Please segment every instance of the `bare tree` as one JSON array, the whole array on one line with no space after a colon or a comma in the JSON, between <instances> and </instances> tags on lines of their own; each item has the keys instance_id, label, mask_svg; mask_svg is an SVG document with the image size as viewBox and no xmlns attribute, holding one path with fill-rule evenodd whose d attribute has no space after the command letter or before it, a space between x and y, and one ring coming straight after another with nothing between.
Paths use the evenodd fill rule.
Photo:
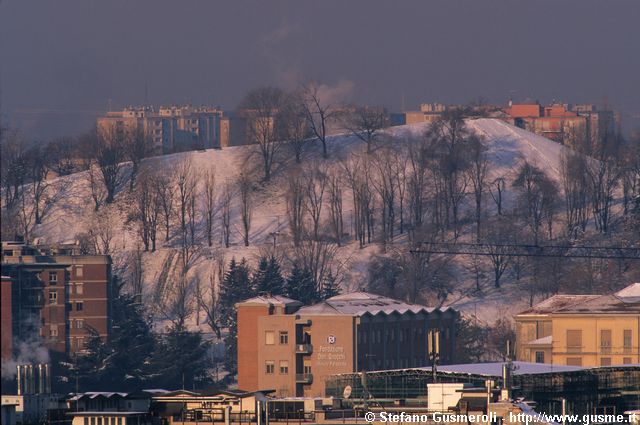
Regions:
<instances>
[{"instance_id":1,"label":"bare tree","mask_svg":"<svg viewBox=\"0 0 640 425\"><path fill-rule=\"evenodd\" d=\"M476 236L476 240L479 241L481 236L482 202L486 184L485 180L486 178L488 166L487 149L482 139L478 137L473 136L469 138L468 145L470 160L470 166L467 171L469 181L471 182L474 194L475 206Z\"/></svg>"},{"instance_id":2,"label":"bare tree","mask_svg":"<svg viewBox=\"0 0 640 425\"><path fill-rule=\"evenodd\" d=\"M44 207L43 203L47 201L46 197L49 190L49 183L47 182L48 166L43 150L39 146L35 146L30 149L28 154L29 158L30 172L31 190L31 194L33 198L35 224L41 224Z\"/></svg>"},{"instance_id":3,"label":"bare tree","mask_svg":"<svg viewBox=\"0 0 640 425\"><path fill-rule=\"evenodd\" d=\"M122 164L125 158L124 152L125 140L125 135L117 129L113 128L103 128L91 135L90 139L93 143L92 150L93 156L106 191L105 203L109 204L114 201L116 191L121 184L123 180Z\"/></svg>"},{"instance_id":4,"label":"bare tree","mask_svg":"<svg viewBox=\"0 0 640 425\"><path fill-rule=\"evenodd\" d=\"M130 191L133 190L141 161L152 153L153 143L151 136L142 126L137 126L126 133L124 141L124 148L126 157L132 162L132 169L130 177Z\"/></svg>"},{"instance_id":5,"label":"bare tree","mask_svg":"<svg viewBox=\"0 0 640 425\"><path fill-rule=\"evenodd\" d=\"M170 226L173 215L173 208L175 197L174 179L175 175L175 168L169 168L168 170L161 173L155 178L155 194L160 206L163 224L165 232L164 240L168 243L170 236Z\"/></svg>"},{"instance_id":6,"label":"bare tree","mask_svg":"<svg viewBox=\"0 0 640 425\"><path fill-rule=\"evenodd\" d=\"M560 161L561 176L565 200L566 228L568 235L574 235L579 228L585 229L588 218L588 183L586 173L586 160L580 155L571 151L564 151L561 156Z\"/></svg>"},{"instance_id":7,"label":"bare tree","mask_svg":"<svg viewBox=\"0 0 640 425\"><path fill-rule=\"evenodd\" d=\"M157 175L150 169L144 169L139 176L136 186L135 199L132 212L129 219L136 222L138 227L138 233L144 246L144 251L149 251L156 252L157 231L162 207L162 203L159 197Z\"/></svg>"},{"instance_id":8,"label":"bare tree","mask_svg":"<svg viewBox=\"0 0 640 425\"><path fill-rule=\"evenodd\" d=\"M305 172L306 176L306 201L304 205L312 221L312 235L315 240L319 240L319 229L324 197L327 181L325 172L320 165L316 165Z\"/></svg>"},{"instance_id":9,"label":"bare tree","mask_svg":"<svg viewBox=\"0 0 640 425\"><path fill-rule=\"evenodd\" d=\"M512 249L508 246L516 242L516 229L511 218L503 216L496 216L489 221L482 233L483 242L486 244L489 255L490 262L494 277L494 286L498 289L501 285L501 281L502 277L512 262L512 258L509 254Z\"/></svg>"},{"instance_id":10,"label":"bare tree","mask_svg":"<svg viewBox=\"0 0 640 425\"><path fill-rule=\"evenodd\" d=\"M373 158L371 162L376 171L375 175L372 179L372 184L378 193L381 201L381 218L382 230L381 234L383 247L389 241L393 239L394 234L395 216L397 189L397 170L395 157L393 147L389 145L379 150Z\"/></svg>"},{"instance_id":11,"label":"bare tree","mask_svg":"<svg viewBox=\"0 0 640 425\"><path fill-rule=\"evenodd\" d=\"M216 206L217 202L215 180L215 170L207 170L204 176L204 212L206 228L206 231L208 246L212 246L213 242L213 230L215 215L217 210Z\"/></svg>"},{"instance_id":12,"label":"bare tree","mask_svg":"<svg viewBox=\"0 0 640 425\"><path fill-rule=\"evenodd\" d=\"M296 93L290 96L283 111L279 116L281 118L279 123L282 127L283 137L287 142L289 147L293 153L297 164L301 163L303 154L309 138L312 136L306 116L304 102L299 93Z\"/></svg>"},{"instance_id":13,"label":"bare tree","mask_svg":"<svg viewBox=\"0 0 640 425\"><path fill-rule=\"evenodd\" d=\"M88 233L93 242L94 246L95 252L102 255L112 255L115 247L115 241L117 225L117 218L116 211L110 208L104 208L92 215L89 225L89 231Z\"/></svg>"},{"instance_id":14,"label":"bare tree","mask_svg":"<svg viewBox=\"0 0 640 425\"><path fill-rule=\"evenodd\" d=\"M253 183L250 177L246 174L240 174L238 177L238 186L240 197L241 214L244 236L244 245L249 247L249 238L253 209Z\"/></svg>"},{"instance_id":15,"label":"bare tree","mask_svg":"<svg viewBox=\"0 0 640 425\"><path fill-rule=\"evenodd\" d=\"M90 195L94 205L94 211L97 212L103 204L107 194L102 181L99 176L99 171L97 166L93 161L88 161L88 168L86 174L87 182L89 186L90 191Z\"/></svg>"},{"instance_id":16,"label":"bare tree","mask_svg":"<svg viewBox=\"0 0 640 425\"><path fill-rule=\"evenodd\" d=\"M128 262L127 262L129 269L129 277L128 281L131 286L131 293L135 298L137 302L142 302L142 296L144 281L144 273L143 252L140 248L140 245L136 245L136 248L130 253Z\"/></svg>"},{"instance_id":17,"label":"bare tree","mask_svg":"<svg viewBox=\"0 0 640 425\"><path fill-rule=\"evenodd\" d=\"M378 139L380 132L390 124L389 115L385 108L381 107L360 106L353 108L352 112L347 116L346 123L347 129L355 136L367 144L367 153L372 153L375 143Z\"/></svg>"},{"instance_id":18,"label":"bare tree","mask_svg":"<svg viewBox=\"0 0 640 425\"><path fill-rule=\"evenodd\" d=\"M294 169L289 172L287 183L287 190L285 193L285 197L287 208L287 213L289 225L293 240L294 246L298 247L304 235L304 213L306 209L305 204L305 192L306 188L303 180L300 175L299 169Z\"/></svg>"},{"instance_id":19,"label":"bare tree","mask_svg":"<svg viewBox=\"0 0 640 425\"><path fill-rule=\"evenodd\" d=\"M338 246L341 245L342 236L344 232L343 227L343 202L342 181L339 168L333 168L328 174L328 191L331 227Z\"/></svg>"},{"instance_id":20,"label":"bare tree","mask_svg":"<svg viewBox=\"0 0 640 425\"><path fill-rule=\"evenodd\" d=\"M454 232L454 238L459 237L460 227L460 208L464 199L468 182L468 176L467 171L470 166L469 153L467 146L470 138L470 134L464 121L464 110L454 109L447 112L430 126L425 135L428 145L428 157L431 163L431 169L436 189L436 203L434 211L435 222L448 228L452 227Z\"/></svg>"},{"instance_id":21,"label":"bare tree","mask_svg":"<svg viewBox=\"0 0 640 425\"><path fill-rule=\"evenodd\" d=\"M490 189L490 193L497 207L497 211L498 215L503 215L503 194L505 190L505 179L501 177L494 179L491 185Z\"/></svg>"},{"instance_id":22,"label":"bare tree","mask_svg":"<svg viewBox=\"0 0 640 425\"><path fill-rule=\"evenodd\" d=\"M519 192L519 203L526 222L533 234L534 243L538 245L540 227L544 220L553 210L556 202L558 190L555 183L546 175L544 171L526 161L519 168L517 177L512 184Z\"/></svg>"},{"instance_id":23,"label":"bare tree","mask_svg":"<svg viewBox=\"0 0 640 425\"><path fill-rule=\"evenodd\" d=\"M231 209L233 190L230 184L227 182L224 186L223 192L221 195L221 207L222 215L221 219L222 223L222 231L223 243L227 249L230 245L230 233L231 213Z\"/></svg>"},{"instance_id":24,"label":"bare tree","mask_svg":"<svg viewBox=\"0 0 640 425\"><path fill-rule=\"evenodd\" d=\"M9 209L18 202L25 183L26 183L29 171L27 150L24 143L15 131L9 132L3 129L3 137L0 147L0 172L2 184L2 190L4 194L4 206Z\"/></svg>"},{"instance_id":25,"label":"bare tree","mask_svg":"<svg viewBox=\"0 0 640 425\"><path fill-rule=\"evenodd\" d=\"M45 153L49 160L48 165L51 171L61 176L68 175L72 173L76 170L76 166L74 160L77 156L75 150L77 143L74 139L64 137L62 138L56 139L47 144L45 148Z\"/></svg>"},{"instance_id":26,"label":"bare tree","mask_svg":"<svg viewBox=\"0 0 640 425\"><path fill-rule=\"evenodd\" d=\"M322 241L308 239L304 239L295 252L295 259L302 267L310 272L317 286L317 291L320 292L322 284L330 273L334 276L338 274L341 269L341 265L337 259L337 245L332 244Z\"/></svg>"},{"instance_id":27,"label":"bare tree","mask_svg":"<svg viewBox=\"0 0 640 425\"><path fill-rule=\"evenodd\" d=\"M323 98L320 88L317 83L309 83L302 89L302 95L304 102L304 111L307 122L312 133L322 144L322 150L324 159L328 157L327 144L327 138L329 130L329 125L338 118L338 110L336 106L332 104L327 100Z\"/></svg>"},{"instance_id":28,"label":"bare tree","mask_svg":"<svg viewBox=\"0 0 640 425\"><path fill-rule=\"evenodd\" d=\"M374 211L373 200L373 191L371 185L370 167L367 158L363 159L354 157L350 161L342 164L345 176L352 193L353 201L353 211L352 216L354 231L354 238L358 240L360 248L364 247L365 243L370 243L373 235L373 215Z\"/></svg>"},{"instance_id":29,"label":"bare tree","mask_svg":"<svg viewBox=\"0 0 640 425\"><path fill-rule=\"evenodd\" d=\"M209 274L208 284L204 288L200 285L197 286L197 292L196 296L199 307L205 312L205 322L216 336L217 339L221 339L223 326L221 321L222 315L223 307L220 301L219 288L219 283L224 275L224 257L218 257L215 261L215 266L218 272Z\"/></svg>"},{"instance_id":30,"label":"bare tree","mask_svg":"<svg viewBox=\"0 0 640 425\"><path fill-rule=\"evenodd\" d=\"M283 111L287 98L286 94L282 90L272 87L262 87L251 91L246 95L244 100L241 105L248 121L247 128L250 139L255 143L259 150L263 162L264 180L266 182L270 180L275 159L282 145L281 140L283 133L281 132L282 124L278 122L281 118L280 115Z\"/></svg>"}]
</instances>

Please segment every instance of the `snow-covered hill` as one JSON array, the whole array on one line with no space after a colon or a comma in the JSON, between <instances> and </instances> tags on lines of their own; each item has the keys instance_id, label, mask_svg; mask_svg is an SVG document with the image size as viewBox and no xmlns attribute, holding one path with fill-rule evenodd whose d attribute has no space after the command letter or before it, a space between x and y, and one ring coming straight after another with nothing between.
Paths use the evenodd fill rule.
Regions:
<instances>
[{"instance_id":1,"label":"snow-covered hill","mask_svg":"<svg viewBox=\"0 0 640 425\"><path fill-rule=\"evenodd\" d=\"M135 230L131 225L125 225L127 210L132 201L125 186L116 197L117 202L107 208L110 212L97 218L94 212L86 172L60 178L65 182L63 196L52 208L42 223L35 228L34 236L41 237L48 243L69 242L96 225L96 220L107 221L114 231L113 252L116 264L139 246ZM231 248L221 247L221 229L218 223L215 229L215 243L213 248L204 247L205 254L193 270L207 280L212 271L211 257L223 255L227 262L233 257L254 261L260 251L273 244L273 234L278 232L280 240L286 240L289 232L284 198L286 189L283 178L276 176L273 183L260 189L256 195L256 202L251 228L249 248L243 246L239 206L236 198L232 211ZM485 138L488 147L490 179L501 177L507 182L506 203L512 198L509 182L513 179L517 167L524 159L544 169L552 179L559 181L559 162L563 146L495 119L469 119L468 127ZM195 171L214 170L219 194L225 182L234 182L248 155L256 147L242 146L218 150L196 151L151 158L144 161L143 166L158 170L169 167L187 159ZM459 293L450 298L458 306L487 320L496 319L496 311L515 311L525 308L528 301L520 297L518 289L506 287L498 291L492 289L483 299L474 299ZM366 283L366 270L369 258L378 253L379 247L373 243L360 250L355 242L350 242L339 249L339 258L343 262L345 277L343 281L347 288L356 288ZM336 135L328 139L329 159L322 160L318 146L311 147L305 162L326 161L334 163L350 154L363 151L363 142L350 135ZM161 277L163 265L168 255L178 244L165 246L161 243L157 252L144 254L146 285L151 288ZM423 134L426 129L425 123L390 128L387 133L400 139ZM345 230L349 231L350 214L353 207L350 194L345 188L344 198ZM400 235L394 243L402 244L404 240ZM258 164L259 158L251 161Z\"/></svg>"}]
</instances>

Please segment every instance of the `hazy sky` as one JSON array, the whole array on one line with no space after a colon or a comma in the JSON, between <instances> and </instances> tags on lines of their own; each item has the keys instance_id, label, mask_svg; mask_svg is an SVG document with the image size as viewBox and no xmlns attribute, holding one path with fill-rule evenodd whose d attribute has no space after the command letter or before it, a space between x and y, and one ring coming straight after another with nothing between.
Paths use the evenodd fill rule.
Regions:
<instances>
[{"instance_id":1,"label":"hazy sky","mask_svg":"<svg viewBox=\"0 0 640 425\"><path fill-rule=\"evenodd\" d=\"M248 88L271 83L291 88L310 78L335 87L351 100L385 105L399 111L404 97L407 110L427 101L466 102L482 97L491 102L504 103L510 96L551 101L603 103L603 99L624 112L623 118L630 123L632 115L640 116L640 0L466 1L413 1L391 0L310 1L298 0L280 1L102 0L0 0L0 80L3 122L20 128L28 138L48 138L87 130L98 112L146 101L157 105L184 102L213 104L233 109Z\"/></svg>"}]
</instances>

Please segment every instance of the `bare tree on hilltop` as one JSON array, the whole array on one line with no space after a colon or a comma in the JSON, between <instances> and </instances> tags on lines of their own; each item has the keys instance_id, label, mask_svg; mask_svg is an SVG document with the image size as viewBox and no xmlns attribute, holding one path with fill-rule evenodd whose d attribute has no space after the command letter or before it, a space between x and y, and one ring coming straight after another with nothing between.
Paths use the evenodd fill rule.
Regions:
<instances>
[{"instance_id":1,"label":"bare tree on hilltop","mask_svg":"<svg viewBox=\"0 0 640 425\"><path fill-rule=\"evenodd\" d=\"M125 159L125 146L126 142L124 133L118 129L114 128L103 128L98 130L92 130L87 139L89 143L93 157L93 161L97 166L103 184L106 191L105 203L109 204L113 202L115 198L116 191L122 183L123 179L123 162Z\"/></svg>"},{"instance_id":2,"label":"bare tree on hilltop","mask_svg":"<svg viewBox=\"0 0 640 425\"><path fill-rule=\"evenodd\" d=\"M338 119L339 113L337 106L331 103L327 100L323 98L319 85L315 83L310 83L303 87L302 93L305 116L312 133L322 143L322 151L324 159L328 157L327 144L327 138L329 131L329 127L334 121Z\"/></svg>"},{"instance_id":3,"label":"bare tree on hilltop","mask_svg":"<svg viewBox=\"0 0 640 425\"><path fill-rule=\"evenodd\" d=\"M372 152L382 130L390 125L389 115L385 108L381 107L359 106L354 108L347 116L345 122L346 128L355 136L367 144L367 154Z\"/></svg>"},{"instance_id":4,"label":"bare tree on hilltop","mask_svg":"<svg viewBox=\"0 0 640 425\"><path fill-rule=\"evenodd\" d=\"M246 174L240 174L237 181L240 197L241 215L243 230L244 245L249 247L249 238L254 205L253 182L251 178Z\"/></svg>"},{"instance_id":5,"label":"bare tree on hilltop","mask_svg":"<svg viewBox=\"0 0 640 425\"><path fill-rule=\"evenodd\" d=\"M124 144L125 153L127 158L132 162L132 169L130 177L129 191L134 191L133 190L141 161L152 153L152 140L150 135L142 127L136 127L136 128L127 132Z\"/></svg>"},{"instance_id":6,"label":"bare tree on hilltop","mask_svg":"<svg viewBox=\"0 0 640 425\"><path fill-rule=\"evenodd\" d=\"M258 147L263 163L263 180L266 182L270 181L273 168L276 157L282 146L281 141L285 134L282 127L281 116L285 108L287 100L287 95L280 89L272 87L263 87L249 91L241 104L243 111L247 118L247 129L249 138Z\"/></svg>"}]
</instances>

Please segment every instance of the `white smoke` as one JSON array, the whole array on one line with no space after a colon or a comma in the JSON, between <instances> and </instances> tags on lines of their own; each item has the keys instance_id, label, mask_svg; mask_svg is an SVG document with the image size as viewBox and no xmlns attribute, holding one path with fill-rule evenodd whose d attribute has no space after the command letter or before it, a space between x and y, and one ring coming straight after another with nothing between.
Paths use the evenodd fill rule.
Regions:
<instances>
[{"instance_id":1,"label":"white smoke","mask_svg":"<svg viewBox=\"0 0 640 425\"><path fill-rule=\"evenodd\" d=\"M50 359L49 352L38 335L34 333L31 337L16 341L14 338L14 351L15 355L10 359L3 359L1 363L1 372L3 380L13 379L17 373L17 366L25 364L40 364L49 363ZM37 320L33 319L34 325Z\"/></svg>"}]
</instances>

